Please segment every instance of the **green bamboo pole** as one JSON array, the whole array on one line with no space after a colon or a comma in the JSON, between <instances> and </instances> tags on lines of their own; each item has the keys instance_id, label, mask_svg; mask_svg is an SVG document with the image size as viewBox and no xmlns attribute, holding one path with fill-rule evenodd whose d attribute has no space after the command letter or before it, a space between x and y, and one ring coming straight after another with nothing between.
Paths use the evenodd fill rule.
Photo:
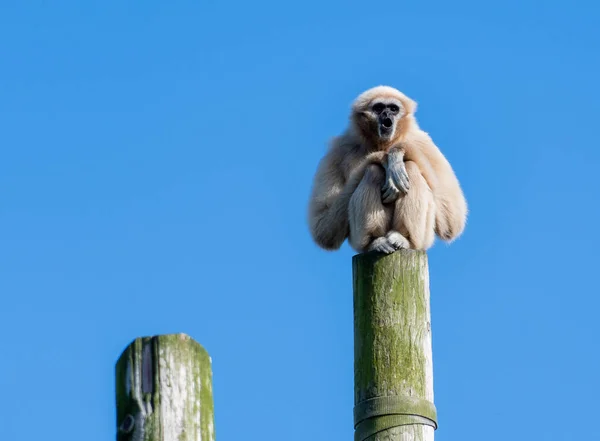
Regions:
<instances>
[{"instance_id":1,"label":"green bamboo pole","mask_svg":"<svg viewBox=\"0 0 600 441\"><path fill-rule=\"evenodd\" d=\"M436 410L433 401L433 380L428 265L426 253L421 251L403 250L387 255L371 252L353 256L355 375L355 405L354 409L355 441L433 441L437 422Z\"/></svg>"},{"instance_id":2,"label":"green bamboo pole","mask_svg":"<svg viewBox=\"0 0 600 441\"><path fill-rule=\"evenodd\" d=\"M215 441L211 358L202 346L185 334L172 334L137 338L124 350L116 365L117 441Z\"/></svg>"}]
</instances>

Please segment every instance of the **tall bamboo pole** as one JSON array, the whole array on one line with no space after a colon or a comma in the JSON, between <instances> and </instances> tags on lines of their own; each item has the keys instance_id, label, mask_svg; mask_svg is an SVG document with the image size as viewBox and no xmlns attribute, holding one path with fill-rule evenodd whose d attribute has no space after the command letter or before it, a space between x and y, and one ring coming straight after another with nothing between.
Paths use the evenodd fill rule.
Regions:
<instances>
[{"instance_id":1,"label":"tall bamboo pole","mask_svg":"<svg viewBox=\"0 0 600 441\"><path fill-rule=\"evenodd\" d=\"M433 379L428 263L425 251L402 250L388 255L370 252L353 256L355 367L355 405L354 409L355 441L433 441L437 422L436 408L433 403Z\"/></svg>"},{"instance_id":2,"label":"tall bamboo pole","mask_svg":"<svg viewBox=\"0 0 600 441\"><path fill-rule=\"evenodd\" d=\"M211 441L215 440L211 358L202 346L185 334L170 334L135 339L124 351L117 362L116 369L117 441Z\"/></svg>"}]
</instances>

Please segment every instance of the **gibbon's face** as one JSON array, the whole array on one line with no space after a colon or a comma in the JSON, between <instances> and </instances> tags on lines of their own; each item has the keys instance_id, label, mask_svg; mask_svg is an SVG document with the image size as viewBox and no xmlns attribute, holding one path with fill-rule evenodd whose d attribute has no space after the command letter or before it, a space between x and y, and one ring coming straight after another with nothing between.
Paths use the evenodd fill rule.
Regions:
<instances>
[{"instance_id":1,"label":"gibbon's face","mask_svg":"<svg viewBox=\"0 0 600 441\"><path fill-rule=\"evenodd\" d=\"M377 127L377 135L381 141L386 141L391 140L395 135L398 123L404 114L404 109L400 101L392 98L386 99L377 99L372 101L369 108L369 112Z\"/></svg>"},{"instance_id":2,"label":"gibbon's face","mask_svg":"<svg viewBox=\"0 0 600 441\"><path fill-rule=\"evenodd\" d=\"M361 108L356 110L355 120L363 133L369 138L374 140L379 144L386 144L394 139L398 132L400 120L407 114L406 109L402 102L399 98L391 96L380 95L371 100Z\"/></svg>"},{"instance_id":3,"label":"gibbon's face","mask_svg":"<svg viewBox=\"0 0 600 441\"><path fill-rule=\"evenodd\" d=\"M362 93L355 99L352 105L351 121L354 127L368 143L378 148L387 148L408 130L413 121L412 116L416 108L416 103L398 90L388 86L377 86Z\"/></svg>"}]
</instances>

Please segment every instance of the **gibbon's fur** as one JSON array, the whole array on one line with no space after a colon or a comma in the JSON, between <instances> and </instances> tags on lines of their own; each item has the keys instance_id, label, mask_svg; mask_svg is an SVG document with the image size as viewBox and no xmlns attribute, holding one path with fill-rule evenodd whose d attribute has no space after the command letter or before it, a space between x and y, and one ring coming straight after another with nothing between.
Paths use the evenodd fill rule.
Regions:
<instances>
[{"instance_id":1,"label":"gibbon's fur","mask_svg":"<svg viewBox=\"0 0 600 441\"><path fill-rule=\"evenodd\" d=\"M468 209L461 187L450 164L426 132L420 129L415 118L417 103L393 87L378 86L364 92L356 98L352 105L349 126L343 134L334 138L327 153L320 161L314 179L309 204L309 229L316 244L326 250L338 250L346 238L358 253L372 250L388 253L404 248L425 250L432 246L436 235L449 243L461 235L465 227Z\"/></svg>"}]
</instances>

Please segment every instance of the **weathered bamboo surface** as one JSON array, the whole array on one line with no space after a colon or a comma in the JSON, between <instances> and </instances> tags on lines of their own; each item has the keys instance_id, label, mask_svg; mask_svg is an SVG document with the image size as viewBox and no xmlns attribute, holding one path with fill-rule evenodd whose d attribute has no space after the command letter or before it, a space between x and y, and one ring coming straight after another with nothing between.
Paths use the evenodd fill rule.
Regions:
<instances>
[{"instance_id":1,"label":"weathered bamboo surface","mask_svg":"<svg viewBox=\"0 0 600 441\"><path fill-rule=\"evenodd\" d=\"M184 333L137 338L124 351L117 362L116 369L117 441L215 441L211 358L203 347Z\"/></svg>"},{"instance_id":2,"label":"weathered bamboo surface","mask_svg":"<svg viewBox=\"0 0 600 441\"><path fill-rule=\"evenodd\" d=\"M355 441L432 441L437 423L436 409L433 403L433 377L428 265L426 252L403 250L387 255L376 253L365 253L353 257L355 368Z\"/></svg>"}]
</instances>

